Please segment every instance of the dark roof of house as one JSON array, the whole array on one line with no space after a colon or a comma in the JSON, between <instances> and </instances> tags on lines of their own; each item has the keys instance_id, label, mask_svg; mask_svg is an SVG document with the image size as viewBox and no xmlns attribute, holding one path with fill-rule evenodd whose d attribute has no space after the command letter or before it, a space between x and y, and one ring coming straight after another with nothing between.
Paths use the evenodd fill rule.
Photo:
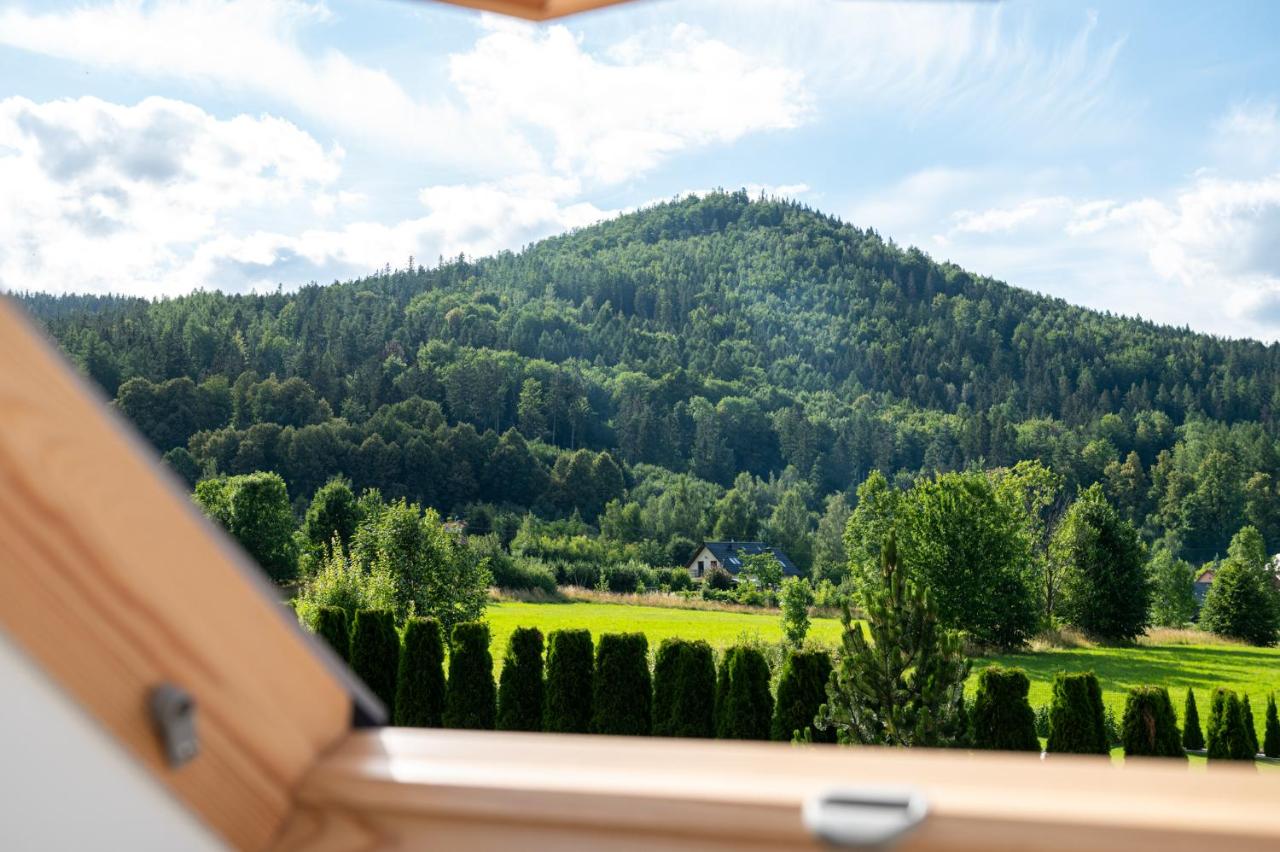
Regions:
<instances>
[{"instance_id":1,"label":"dark roof of house","mask_svg":"<svg viewBox=\"0 0 1280 852\"><path fill-rule=\"evenodd\" d=\"M732 574L736 575L742 567L742 558L763 553L772 553L782 566L784 576L797 576L800 572L784 552L777 548L759 541L746 542L730 541L706 541L697 548L686 565L687 570L703 547L707 548L721 565Z\"/></svg>"}]
</instances>

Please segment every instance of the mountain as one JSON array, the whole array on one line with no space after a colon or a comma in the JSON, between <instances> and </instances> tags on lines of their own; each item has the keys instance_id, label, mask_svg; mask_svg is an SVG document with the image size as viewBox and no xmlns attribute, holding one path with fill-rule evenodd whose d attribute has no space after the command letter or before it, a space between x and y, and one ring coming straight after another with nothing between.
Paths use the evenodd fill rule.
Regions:
<instances>
[{"instance_id":1,"label":"mountain","mask_svg":"<svg viewBox=\"0 0 1280 852\"><path fill-rule=\"evenodd\" d=\"M1065 477L1069 489L1096 481L1149 538L1175 533L1193 558L1208 559L1246 522L1280 545L1276 412L1280 409L1280 346L1214 337L1081 308L978 276L791 202L751 199L741 191L673 201L489 258L463 258L270 296L201 293L153 302L135 298L26 295L18 297L187 480L268 468L282 473L299 503L336 472L391 496L404 495L505 532L528 509L547 519L578 513L585 522L656 542L666 559L719 525L733 494L749 498L747 514L767 524L783 509L812 530L834 493L848 494L874 468L902 481L934 471L1039 459Z\"/></svg>"}]
</instances>

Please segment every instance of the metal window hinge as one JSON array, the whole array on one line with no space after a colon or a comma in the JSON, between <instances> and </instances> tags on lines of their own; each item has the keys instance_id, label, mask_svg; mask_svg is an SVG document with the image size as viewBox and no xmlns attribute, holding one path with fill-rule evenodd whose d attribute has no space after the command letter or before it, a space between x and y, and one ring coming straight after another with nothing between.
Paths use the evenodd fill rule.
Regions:
<instances>
[{"instance_id":1,"label":"metal window hinge","mask_svg":"<svg viewBox=\"0 0 1280 852\"><path fill-rule=\"evenodd\" d=\"M149 712L164 749L169 766L176 769L194 758L199 751L196 727L196 704L194 698L182 688L167 682L152 688L148 698Z\"/></svg>"},{"instance_id":2,"label":"metal window hinge","mask_svg":"<svg viewBox=\"0 0 1280 852\"><path fill-rule=\"evenodd\" d=\"M807 800L803 809L804 824L811 833L832 846L854 848L881 847L894 843L919 825L927 815L927 802L921 793L911 789L900 790L844 788L830 791Z\"/></svg>"}]
</instances>

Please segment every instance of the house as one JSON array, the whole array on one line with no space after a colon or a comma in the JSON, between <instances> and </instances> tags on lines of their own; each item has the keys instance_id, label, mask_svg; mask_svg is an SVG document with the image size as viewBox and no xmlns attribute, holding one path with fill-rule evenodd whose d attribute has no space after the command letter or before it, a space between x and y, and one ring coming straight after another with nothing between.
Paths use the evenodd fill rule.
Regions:
<instances>
[{"instance_id":1,"label":"house","mask_svg":"<svg viewBox=\"0 0 1280 852\"><path fill-rule=\"evenodd\" d=\"M686 569L693 578L702 578L708 570L714 567L724 567L735 579L743 566L743 558L769 552L781 563L784 576L798 576L800 572L784 552L777 548L762 542L738 542L732 541L706 541L696 551L686 565Z\"/></svg>"},{"instance_id":2,"label":"house","mask_svg":"<svg viewBox=\"0 0 1280 852\"><path fill-rule=\"evenodd\" d=\"M1215 578L1215 572L1211 569L1204 571L1194 582L1193 591L1198 605L1203 605L1209 589Z\"/></svg>"}]
</instances>

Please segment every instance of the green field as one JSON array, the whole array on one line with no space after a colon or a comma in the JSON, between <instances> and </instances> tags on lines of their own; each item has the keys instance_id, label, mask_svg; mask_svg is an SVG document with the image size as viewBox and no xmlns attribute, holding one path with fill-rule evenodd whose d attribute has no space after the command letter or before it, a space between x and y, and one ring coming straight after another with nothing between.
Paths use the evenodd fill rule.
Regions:
<instances>
[{"instance_id":1,"label":"green field","mask_svg":"<svg viewBox=\"0 0 1280 852\"><path fill-rule=\"evenodd\" d=\"M975 660L975 670L993 661L1026 669L1032 681L1030 700L1034 707L1049 703L1052 680L1057 671L1093 670L1100 678L1106 703L1120 716L1127 688L1145 683L1168 687L1180 718L1186 687L1195 689L1202 723L1208 718L1210 690L1221 685L1250 695L1260 736L1267 693L1280 690L1280 650L1227 645L1143 645L1122 648L1094 647L1011 654ZM491 604L487 616L492 629L495 665L499 665L511 631L520 626L538 626L544 633L561 628L588 628L595 638L604 633L641 631L647 635L652 650L666 637L703 638L719 650L746 636L773 643L782 640L780 620L776 614L693 610L586 602L554 603L502 602ZM809 637L834 648L841 628L837 619L814 618Z\"/></svg>"}]
</instances>

